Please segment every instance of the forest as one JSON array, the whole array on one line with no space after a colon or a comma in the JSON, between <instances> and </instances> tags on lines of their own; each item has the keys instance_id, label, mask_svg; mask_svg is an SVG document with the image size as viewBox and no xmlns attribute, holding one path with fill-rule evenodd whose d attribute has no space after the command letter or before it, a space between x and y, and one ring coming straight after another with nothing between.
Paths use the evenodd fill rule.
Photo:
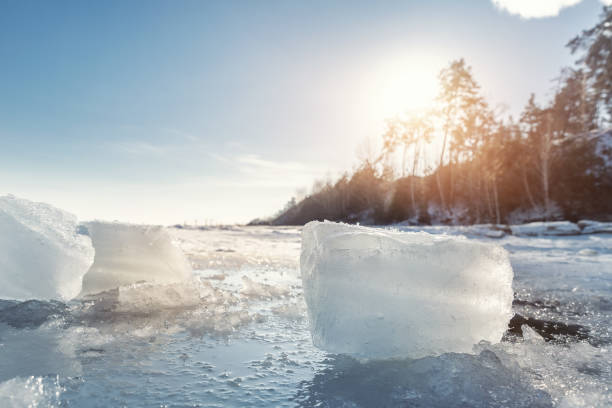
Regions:
<instances>
[{"instance_id":1,"label":"forest","mask_svg":"<svg viewBox=\"0 0 612 408\"><path fill-rule=\"evenodd\" d=\"M311 193L299 199L292 198L284 208L271 218L254 220L251 224L301 225L313 220L328 220L367 224L443 224L516 223L565 219L574 221L584 219L611 220L612 211L612 6L605 6L598 23L569 41L567 46L576 59L574 66L561 69L549 101L540 105L532 93L518 118L502 117L485 99L469 64L463 59L452 61L439 73L439 92L432 110L411 112L387 121L380 151L363 159L353 172L346 172L338 180L316 183Z\"/></svg>"}]
</instances>

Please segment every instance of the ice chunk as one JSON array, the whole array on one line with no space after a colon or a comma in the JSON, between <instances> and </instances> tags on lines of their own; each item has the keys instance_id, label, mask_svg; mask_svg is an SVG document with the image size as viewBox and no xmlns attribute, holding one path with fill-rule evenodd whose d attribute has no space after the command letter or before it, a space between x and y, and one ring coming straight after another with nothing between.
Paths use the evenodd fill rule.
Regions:
<instances>
[{"instance_id":1,"label":"ice chunk","mask_svg":"<svg viewBox=\"0 0 612 408\"><path fill-rule=\"evenodd\" d=\"M89 301L94 301L94 307L90 308L93 313L97 312L130 315L144 315L157 313L173 309L187 309L197 307L200 302L200 283L195 280L181 282L161 284L143 282L120 287L84 297Z\"/></svg>"},{"instance_id":2,"label":"ice chunk","mask_svg":"<svg viewBox=\"0 0 612 408\"><path fill-rule=\"evenodd\" d=\"M95 293L139 282L152 282L160 284L184 281L190 278L192 274L191 267L181 250L174 245L170 236L163 227L99 222L84 223L92 239L95 250L95 256L94 263L83 278L83 288L81 295Z\"/></svg>"},{"instance_id":3,"label":"ice chunk","mask_svg":"<svg viewBox=\"0 0 612 408\"><path fill-rule=\"evenodd\" d=\"M602 222L587 220L582 220L578 222L578 226L582 229L582 234L601 233L612 233L612 222Z\"/></svg>"},{"instance_id":4,"label":"ice chunk","mask_svg":"<svg viewBox=\"0 0 612 408\"><path fill-rule=\"evenodd\" d=\"M469 226L463 228L459 227L460 232L462 229L468 235L481 236L491 238L503 238L505 235L505 231L504 231L507 227L501 225L489 224L477 224Z\"/></svg>"},{"instance_id":5,"label":"ice chunk","mask_svg":"<svg viewBox=\"0 0 612 408\"><path fill-rule=\"evenodd\" d=\"M505 236L505 232L500 230L490 230L492 231L487 231L485 234L486 237L493 238L502 238Z\"/></svg>"},{"instance_id":6,"label":"ice chunk","mask_svg":"<svg viewBox=\"0 0 612 408\"><path fill-rule=\"evenodd\" d=\"M154 311L176 308L189 308L197 306L200 301L200 293L195 283L190 281L168 284L162 284L140 283L118 288L118 306L115 312L138 313L150 313Z\"/></svg>"},{"instance_id":7,"label":"ice chunk","mask_svg":"<svg viewBox=\"0 0 612 408\"><path fill-rule=\"evenodd\" d=\"M552 222L534 222L526 224L516 225L510 226L513 235L524 236L541 236L546 235L553 236L578 235L581 233L580 228L574 223L567 221L554 221Z\"/></svg>"},{"instance_id":8,"label":"ice chunk","mask_svg":"<svg viewBox=\"0 0 612 408\"><path fill-rule=\"evenodd\" d=\"M242 281L243 285L240 293L244 296L248 298L259 299L268 299L285 296L289 294L288 288L281 286L276 286L263 283L256 282L251 279L247 276L242 276Z\"/></svg>"},{"instance_id":9,"label":"ice chunk","mask_svg":"<svg viewBox=\"0 0 612 408\"><path fill-rule=\"evenodd\" d=\"M523 335L524 342L525 341L532 343L537 343L541 344L545 341L543 337L533 329L527 325L525 324L521 326L521 330Z\"/></svg>"},{"instance_id":10,"label":"ice chunk","mask_svg":"<svg viewBox=\"0 0 612 408\"><path fill-rule=\"evenodd\" d=\"M449 352L471 352L474 344L484 340L495 343L500 340L512 315L512 270L507 252L499 246L443 235L433 235L423 232L401 232L326 222L311 222L304 227L301 260L301 271L314 345L331 352L351 354L370 358L404 356L415 358Z\"/></svg>"},{"instance_id":11,"label":"ice chunk","mask_svg":"<svg viewBox=\"0 0 612 408\"><path fill-rule=\"evenodd\" d=\"M76 296L81 290L82 278L93 262L94 252L90 238L79 233L77 220L75 216L47 204L34 202L12 196L2 196L0 200L0 299L53 299L68 300Z\"/></svg>"}]
</instances>

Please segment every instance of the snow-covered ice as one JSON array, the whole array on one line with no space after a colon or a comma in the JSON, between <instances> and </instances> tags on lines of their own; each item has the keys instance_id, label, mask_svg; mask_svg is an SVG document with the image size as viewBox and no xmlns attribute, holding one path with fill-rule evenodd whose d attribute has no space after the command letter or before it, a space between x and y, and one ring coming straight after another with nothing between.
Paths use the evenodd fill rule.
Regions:
<instances>
[{"instance_id":1,"label":"snow-covered ice","mask_svg":"<svg viewBox=\"0 0 612 408\"><path fill-rule=\"evenodd\" d=\"M580 227L583 234L604 233L612 233L612 222L603 222L588 220L580 220L577 225Z\"/></svg>"},{"instance_id":2,"label":"snow-covered ice","mask_svg":"<svg viewBox=\"0 0 612 408\"><path fill-rule=\"evenodd\" d=\"M470 353L449 353L421 358L365 359L325 352L312 344L299 267L301 227L233 227L166 230L194 267L192 279L174 283L134 283L71 302L0 300L0 407L112 406L335 407L554 407L575 408L612 406L612 306L612 233L588 234L569 236L522 236L486 237L484 226L466 227L429 226L401 227L403 231L459 236L466 235L476 241L501 245L508 251L514 272L513 320L499 344L478 343ZM506 226L490 226L501 231Z\"/></svg>"},{"instance_id":3,"label":"snow-covered ice","mask_svg":"<svg viewBox=\"0 0 612 408\"><path fill-rule=\"evenodd\" d=\"M77 218L73 215L47 204L34 202L12 196L1 196L0 204L0 299L55 299L68 300L78 295L81 290L82 278L93 262L94 252L90 238L80 233Z\"/></svg>"},{"instance_id":4,"label":"snow-covered ice","mask_svg":"<svg viewBox=\"0 0 612 408\"><path fill-rule=\"evenodd\" d=\"M483 340L493 343L500 341L512 316L512 269L507 252L499 246L446 235L433 235L423 232L402 232L327 222L311 222L304 227L302 239L301 270L305 297L308 307L314 344L330 352L352 354L362 357L409 357L416 358L450 352L470 352L475 344Z\"/></svg>"},{"instance_id":5,"label":"snow-covered ice","mask_svg":"<svg viewBox=\"0 0 612 408\"><path fill-rule=\"evenodd\" d=\"M526 224L514 225L510 226L513 235L522 236L556 236L577 235L582 232L577 224L567 221L550 221L548 222L534 222Z\"/></svg>"},{"instance_id":6,"label":"snow-covered ice","mask_svg":"<svg viewBox=\"0 0 612 408\"><path fill-rule=\"evenodd\" d=\"M92 240L95 251L95 258L93 264L83 278L82 295L96 293L139 282L151 282L162 284L184 281L191 277L191 266L183 253L174 244L171 237L164 227L100 222L95 221L84 224Z\"/></svg>"}]
</instances>

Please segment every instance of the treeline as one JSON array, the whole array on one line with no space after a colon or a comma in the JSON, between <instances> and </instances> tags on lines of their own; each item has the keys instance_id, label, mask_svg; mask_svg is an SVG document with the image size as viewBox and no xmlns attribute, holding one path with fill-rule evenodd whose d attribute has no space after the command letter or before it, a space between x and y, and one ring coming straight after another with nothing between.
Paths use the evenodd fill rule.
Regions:
<instances>
[{"instance_id":1,"label":"treeline","mask_svg":"<svg viewBox=\"0 0 612 408\"><path fill-rule=\"evenodd\" d=\"M367 159L351 174L346 173L338 181L320 184L312 193L299 201L293 200L278 214L267 222L274 224L299 225L312 220L328 220L381 224L405 221L412 223L514 223L538 220L593 218L612 219L612 111L612 6L605 6L598 24L575 37L566 45L578 58L574 67L562 69L553 97L546 105L539 105L532 94L519 118L500 118L483 97L471 69L463 59L452 62L439 73L440 92L435 107L426 112L410 113L389 121L386 132L382 136L383 148L379 155ZM398 155L401 159L400 174L396 175L392 162ZM431 148L436 148L434 163L431 157Z\"/></svg>"}]
</instances>

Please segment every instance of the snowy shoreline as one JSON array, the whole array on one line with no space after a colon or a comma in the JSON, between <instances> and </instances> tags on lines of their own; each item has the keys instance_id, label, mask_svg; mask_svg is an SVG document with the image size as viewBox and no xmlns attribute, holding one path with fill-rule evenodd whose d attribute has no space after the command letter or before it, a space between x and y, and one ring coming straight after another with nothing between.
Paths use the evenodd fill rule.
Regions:
<instances>
[{"instance_id":1,"label":"snowy shoreline","mask_svg":"<svg viewBox=\"0 0 612 408\"><path fill-rule=\"evenodd\" d=\"M569 221L539 221L521 224L484 224L450 225L445 224L433 225L421 225L404 222L389 224L361 224L372 227L402 230L436 232L445 229L451 229L467 235L479 236L491 238L501 238L507 235L530 237L545 236L567 236L612 233L612 222L608 222L589 220L581 220L576 223ZM261 227L277 229L288 229L302 228L302 225L271 225L263 224L233 225L219 225L203 226L183 224L177 224L168 227L177 229L196 230L205 230L241 228L256 228Z\"/></svg>"}]
</instances>

